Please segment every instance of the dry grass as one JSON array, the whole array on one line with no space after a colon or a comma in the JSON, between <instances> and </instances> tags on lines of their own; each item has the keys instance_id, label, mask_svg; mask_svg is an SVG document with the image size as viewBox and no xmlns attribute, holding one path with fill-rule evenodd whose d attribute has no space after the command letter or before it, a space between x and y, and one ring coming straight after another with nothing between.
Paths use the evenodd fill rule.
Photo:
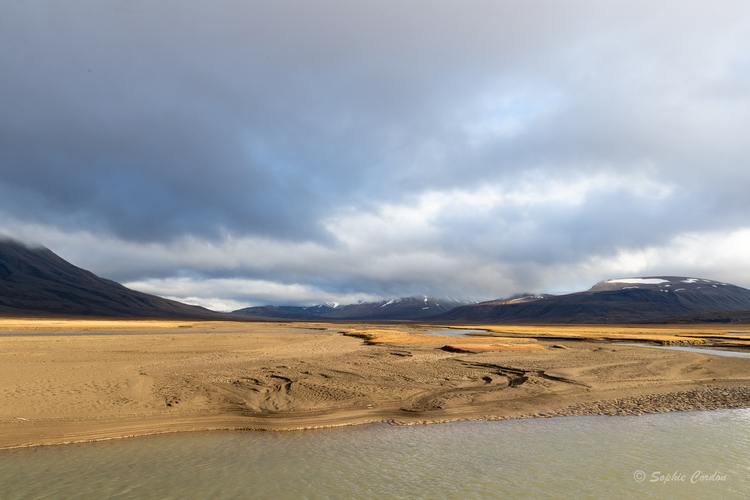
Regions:
<instances>
[{"instance_id":1,"label":"dry grass","mask_svg":"<svg viewBox=\"0 0 750 500\"><path fill-rule=\"evenodd\" d=\"M546 334L553 335L562 335L595 336L618 334L627 335L683 335L687 334L700 335L722 335L728 332L747 332L750 336L750 325L713 325L709 327L702 325L658 326L644 325L510 325L477 325L456 327L456 325L440 325L439 328L452 328L486 330L496 333L508 333L534 335Z\"/></svg>"},{"instance_id":2,"label":"dry grass","mask_svg":"<svg viewBox=\"0 0 750 500\"><path fill-rule=\"evenodd\" d=\"M656 326L630 325L543 325L521 326L475 325L467 328L488 331L487 335L500 338L517 338L590 340L595 340L621 342L653 342L665 345L674 344L701 344L716 340L730 340L735 341L750 340L750 329L747 325L735 326L724 325L707 328L703 325L687 325L678 327L670 326L666 327ZM747 332L747 336L736 335L726 336L730 333ZM473 334L481 337L486 338L485 334ZM441 327L456 328L452 325Z\"/></svg>"},{"instance_id":3,"label":"dry grass","mask_svg":"<svg viewBox=\"0 0 750 500\"><path fill-rule=\"evenodd\" d=\"M16 319L0 318L0 331L8 332L37 331L77 330L82 331L103 330L164 329L174 329L194 326L197 322L158 320L95 320L61 319Z\"/></svg>"},{"instance_id":4,"label":"dry grass","mask_svg":"<svg viewBox=\"0 0 750 500\"><path fill-rule=\"evenodd\" d=\"M410 331L394 329L372 329L368 328L359 330L349 330L342 332L344 335L362 338L366 340L368 344L372 345L383 344L395 345L418 344L444 344L451 341L455 342L456 337L452 336L428 335L419 331ZM498 337L492 336L492 344L524 344L536 342L536 339L531 338L511 337ZM461 344L488 344L488 337L484 336L480 337L469 337L461 338Z\"/></svg>"},{"instance_id":5,"label":"dry grass","mask_svg":"<svg viewBox=\"0 0 750 500\"><path fill-rule=\"evenodd\" d=\"M152 320L90 319L22 319L0 318L0 333L46 333L59 334L89 332L87 333L97 333L135 334L142 333L183 333L189 331L219 333L250 332L261 330L272 330L277 329L290 330L315 328L307 324L274 323L219 321Z\"/></svg>"},{"instance_id":6,"label":"dry grass","mask_svg":"<svg viewBox=\"0 0 750 500\"><path fill-rule=\"evenodd\" d=\"M189 331L211 333L249 333L261 331L267 332L295 330L326 330L363 338L370 344L445 344L457 337L426 334L437 329L467 330L486 330L486 334L474 334L461 338L461 344L490 343L495 345L528 343L546 339L593 340L620 342L653 342L661 344L697 344L719 341L750 342L750 325L717 325L654 326L632 325L486 325L376 325L357 323L229 322L209 321L92 319L44 319L0 318L0 334L42 333L54 334L95 333L128 334L157 333L184 333ZM730 332L748 334L727 336Z\"/></svg>"}]
</instances>

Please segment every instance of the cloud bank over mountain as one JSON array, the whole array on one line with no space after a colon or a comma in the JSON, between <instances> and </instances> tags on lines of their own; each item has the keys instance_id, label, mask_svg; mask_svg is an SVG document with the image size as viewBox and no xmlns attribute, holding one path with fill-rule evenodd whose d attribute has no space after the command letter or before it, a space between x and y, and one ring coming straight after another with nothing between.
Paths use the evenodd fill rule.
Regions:
<instances>
[{"instance_id":1,"label":"cloud bank over mountain","mask_svg":"<svg viewBox=\"0 0 750 500\"><path fill-rule=\"evenodd\" d=\"M489 299L527 291L574 291L605 278L636 275L699 275L750 287L750 206L745 199L750 187L750 54L750 7L732 2L611 2L596 6L583 2L303 2L159 2L109 0L7 4L0 26L0 234L44 244L70 262L141 290L227 309L266 303L342 302L418 294Z\"/></svg>"}]
</instances>

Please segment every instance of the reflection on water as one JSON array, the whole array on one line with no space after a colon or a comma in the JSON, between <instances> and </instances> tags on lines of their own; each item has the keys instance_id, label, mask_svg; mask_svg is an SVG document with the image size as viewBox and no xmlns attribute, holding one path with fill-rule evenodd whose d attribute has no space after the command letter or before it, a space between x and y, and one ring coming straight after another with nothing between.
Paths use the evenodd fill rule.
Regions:
<instances>
[{"instance_id":1,"label":"reflection on water","mask_svg":"<svg viewBox=\"0 0 750 500\"><path fill-rule=\"evenodd\" d=\"M443 336L456 337L460 337L465 336L469 334L480 333L487 333L487 330L477 330L467 329L463 330L449 329L442 329L423 333L427 335Z\"/></svg>"},{"instance_id":2,"label":"reflection on water","mask_svg":"<svg viewBox=\"0 0 750 500\"><path fill-rule=\"evenodd\" d=\"M660 346L644 344L624 343L618 343L614 345L632 346L681 351L728 357L733 357L750 358L750 353L746 352L730 351L695 347L679 346Z\"/></svg>"},{"instance_id":3,"label":"reflection on water","mask_svg":"<svg viewBox=\"0 0 750 500\"><path fill-rule=\"evenodd\" d=\"M579 417L496 422L480 422L404 427L376 425L313 431L278 433L229 432L175 434L113 441L0 452L0 489L2 498L122 498L126 499L243 498L282 499L312 498L393 499L401 498L472 499L515 498L746 498L750 489L750 410L727 410L632 417Z\"/></svg>"}]
</instances>

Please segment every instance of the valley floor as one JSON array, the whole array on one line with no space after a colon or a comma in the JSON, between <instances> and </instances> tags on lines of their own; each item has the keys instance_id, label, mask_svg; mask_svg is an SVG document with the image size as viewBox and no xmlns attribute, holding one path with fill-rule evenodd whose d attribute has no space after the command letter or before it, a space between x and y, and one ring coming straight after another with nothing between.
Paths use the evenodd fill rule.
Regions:
<instances>
[{"instance_id":1,"label":"valley floor","mask_svg":"<svg viewBox=\"0 0 750 500\"><path fill-rule=\"evenodd\" d=\"M439 329L428 325L378 325L331 323L250 323L216 322L26 320L2 319L0 329L0 448L105 439L164 432L215 429L291 430L374 422L399 424L430 423L469 419L496 419L601 414L640 414L679 410L750 407L750 359L620 345L616 342L649 342L661 344L720 344L726 349L743 350L750 337L725 334L748 330L748 326L728 328L554 327L480 327L490 330L481 336L459 337L425 335Z\"/></svg>"}]
</instances>

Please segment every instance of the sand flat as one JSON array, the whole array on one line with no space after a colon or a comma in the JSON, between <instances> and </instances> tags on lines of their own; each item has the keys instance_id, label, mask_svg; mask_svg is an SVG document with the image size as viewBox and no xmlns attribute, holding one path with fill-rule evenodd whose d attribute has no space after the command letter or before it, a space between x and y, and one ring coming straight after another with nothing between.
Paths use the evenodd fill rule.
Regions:
<instances>
[{"instance_id":1,"label":"sand flat","mask_svg":"<svg viewBox=\"0 0 750 500\"><path fill-rule=\"evenodd\" d=\"M691 338L723 335L721 329L706 331L663 329L617 331L564 328L560 331L527 329L496 331L493 336L462 338L424 335L435 326L397 325L136 321L68 321L3 319L0 328L0 448L102 439L162 432L225 428L283 430L386 421L397 424L429 423L466 419L494 419L583 414L636 414L671 410L750 406L750 359L613 345L606 340L618 333L663 344L689 332ZM442 347L452 344L498 347L466 352L450 352ZM578 333L580 341L563 341L559 337L574 338ZM744 345L733 337L726 345Z\"/></svg>"}]
</instances>

